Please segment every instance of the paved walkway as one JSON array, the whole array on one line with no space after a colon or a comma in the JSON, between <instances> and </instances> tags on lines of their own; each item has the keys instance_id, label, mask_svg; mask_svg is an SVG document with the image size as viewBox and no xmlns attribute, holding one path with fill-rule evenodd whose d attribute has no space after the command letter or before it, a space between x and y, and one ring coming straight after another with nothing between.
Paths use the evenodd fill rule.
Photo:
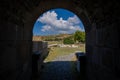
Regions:
<instances>
[{"instance_id":1,"label":"paved walkway","mask_svg":"<svg viewBox=\"0 0 120 80\"><path fill-rule=\"evenodd\" d=\"M42 73L41 74L41 79L38 80L77 80L77 72L74 70L76 70L75 67L75 61L72 61L72 60L75 55L73 54L68 54L70 55L66 55L58 57L50 62L45 62L45 66Z\"/></svg>"}]
</instances>

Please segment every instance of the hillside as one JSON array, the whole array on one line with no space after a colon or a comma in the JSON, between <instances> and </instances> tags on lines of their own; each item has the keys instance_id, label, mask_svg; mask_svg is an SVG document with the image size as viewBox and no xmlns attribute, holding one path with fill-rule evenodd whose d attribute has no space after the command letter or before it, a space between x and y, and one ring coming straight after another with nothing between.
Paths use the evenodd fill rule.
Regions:
<instances>
[{"instance_id":1,"label":"hillside","mask_svg":"<svg viewBox=\"0 0 120 80\"><path fill-rule=\"evenodd\" d=\"M72 34L57 34L59 35L54 35L42 36L33 36L33 39L31 40L36 41L42 41L47 40L45 41L54 40L63 40L61 39L74 35Z\"/></svg>"}]
</instances>

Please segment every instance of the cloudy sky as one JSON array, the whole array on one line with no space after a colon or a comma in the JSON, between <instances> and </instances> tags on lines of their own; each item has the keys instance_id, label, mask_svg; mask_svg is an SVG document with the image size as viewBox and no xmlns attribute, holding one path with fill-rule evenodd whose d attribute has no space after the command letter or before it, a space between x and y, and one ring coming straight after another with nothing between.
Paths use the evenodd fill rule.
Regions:
<instances>
[{"instance_id":1,"label":"cloudy sky","mask_svg":"<svg viewBox=\"0 0 120 80\"><path fill-rule=\"evenodd\" d=\"M58 34L69 33L67 34L73 33L77 30L79 30L84 31L84 27L82 23L78 17L73 13L67 10L63 9L53 9L51 10L50 10L41 15L37 20L34 25L33 31L33 35L47 35Z\"/></svg>"}]
</instances>

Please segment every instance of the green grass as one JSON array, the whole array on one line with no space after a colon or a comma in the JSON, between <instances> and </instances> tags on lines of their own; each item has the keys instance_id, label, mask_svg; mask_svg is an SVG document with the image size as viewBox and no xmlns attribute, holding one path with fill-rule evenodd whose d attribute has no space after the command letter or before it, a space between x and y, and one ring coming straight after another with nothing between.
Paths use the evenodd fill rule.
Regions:
<instances>
[{"instance_id":1,"label":"green grass","mask_svg":"<svg viewBox=\"0 0 120 80\"><path fill-rule=\"evenodd\" d=\"M56 47L55 49L54 47L54 52L60 56L65 55L72 53L74 53L76 51L80 50L80 48L72 48L66 47L62 48Z\"/></svg>"},{"instance_id":2,"label":"green grass","mask_svg":"<svg viewBox=\"0 0 120 80\"><path fill-rule=\"evenodd\" d=\"M50 44L62 44L62 41L47 41L49 45Z\"/></svg>"},{"instance_id":3,"label":"green grass","mask_svg":"<svg viewBox=\"0 0 120 80\"><path fill-rule=\"evenodd\" d=\"M82 44L77 48L67 47L51 47L48 57L44 60L46 61L50 61L56 58L56 57L65 55L73 53L76 51L81 51L85 52L85 46L86 45Z\"/></svg>"}]
</instances>

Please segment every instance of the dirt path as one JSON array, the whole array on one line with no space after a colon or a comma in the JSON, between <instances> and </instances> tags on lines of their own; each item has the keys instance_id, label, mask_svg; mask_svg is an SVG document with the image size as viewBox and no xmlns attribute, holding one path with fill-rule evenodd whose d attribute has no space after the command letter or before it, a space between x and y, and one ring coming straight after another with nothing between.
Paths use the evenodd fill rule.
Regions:
<instances>
[{"instance_id":1,"label":"dirt path","mask_svg":"<svg viewBox=\"0 0 120 80\"><path fill-rule=\"evenodd\" d=\"M38 80L77 80L77 75L76 77L77 73L75 70L76 70L75 67L75 61L72 60L75 55L74 54L70 54L68 55L60 56L56 58L50 62L45 62L45 66L41 75L41 79Z\"/></svg>"}]
</instances>

